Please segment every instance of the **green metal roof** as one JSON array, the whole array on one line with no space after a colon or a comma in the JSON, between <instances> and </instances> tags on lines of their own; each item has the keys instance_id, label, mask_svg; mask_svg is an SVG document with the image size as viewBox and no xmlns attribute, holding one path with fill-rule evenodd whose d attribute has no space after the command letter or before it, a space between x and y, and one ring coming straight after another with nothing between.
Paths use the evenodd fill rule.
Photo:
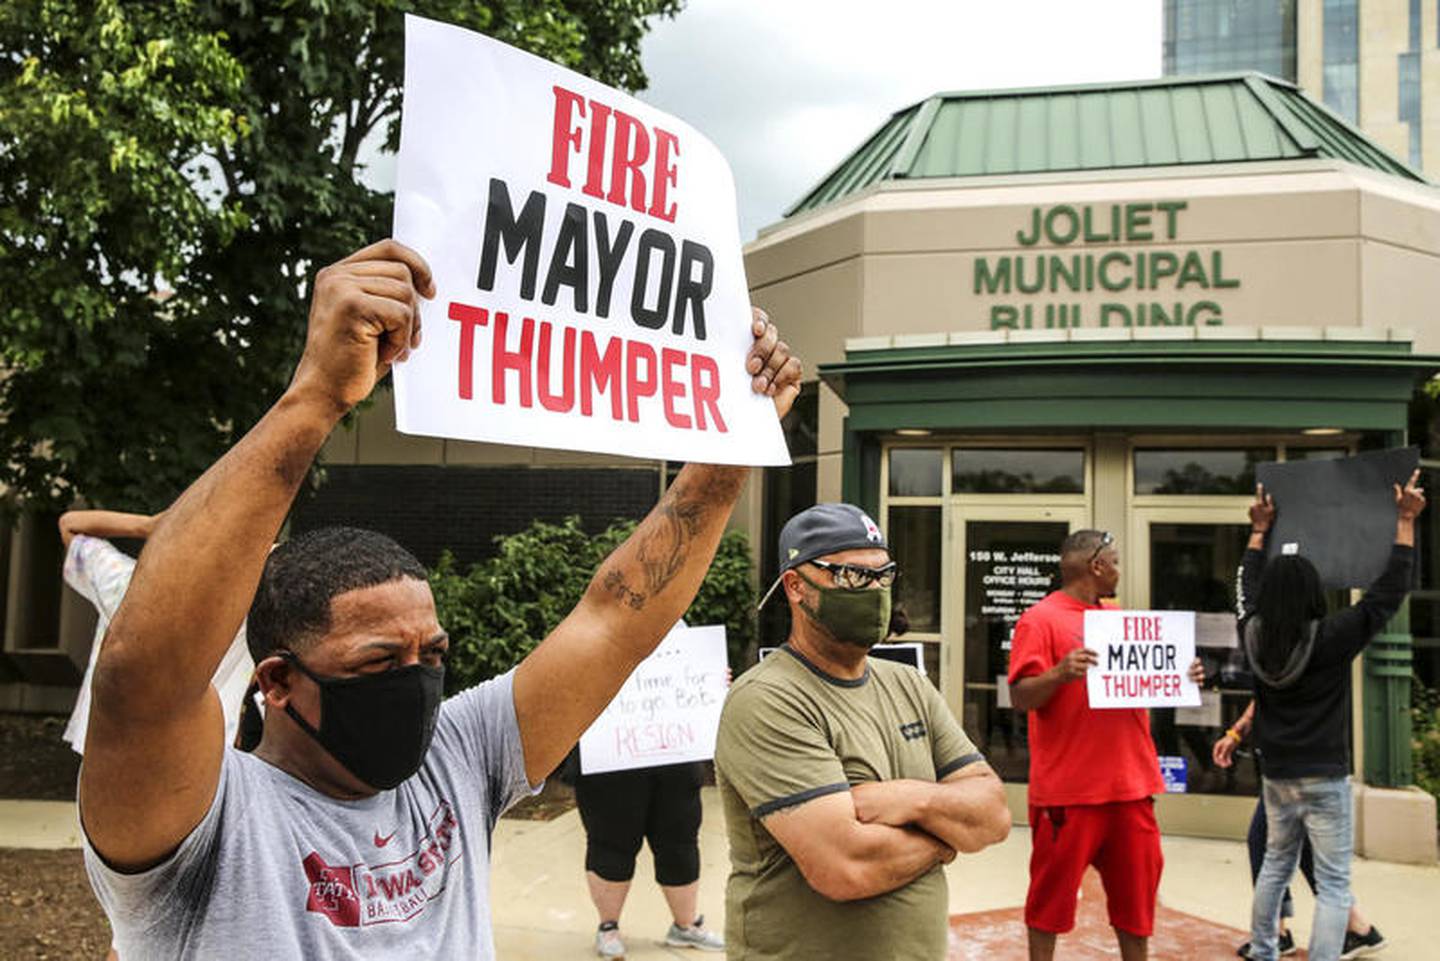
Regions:
<instances>
[{"instance_id":1,"label":"green metal roof","mask_svg":"<svg viewBox=\"0 0 1440 961\"><path fill-rule=\"evenodd\" d=\"M1249 72L1201 77L1171 77L1144 82L940 94L899 111L789 210L787 216L840 200L882 180L1015 174L1330 157L1423 183L1427 180L1292 84L1264 74Z\"/></svg>"}]
</instances>

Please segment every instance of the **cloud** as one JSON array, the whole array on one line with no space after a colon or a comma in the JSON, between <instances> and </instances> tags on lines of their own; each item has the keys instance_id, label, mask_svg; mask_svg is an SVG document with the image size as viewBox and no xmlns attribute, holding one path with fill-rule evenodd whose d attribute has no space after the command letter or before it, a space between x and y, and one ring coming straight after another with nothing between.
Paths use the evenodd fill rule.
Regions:
<instances>
[{"instance_id":1,"label":"cloud","mask_svg":"<svg viewBox=\"0 0 1440 961\"><path fill-rule=\"evenodd\" d=\"M1158 77L1161 57L1161 5L1153 0L970 0L948 3L919 0L691 0L676 20L656 22L644 46L644 64L651 83L642 99L687 121L712 139L731 161L738 186L742 236L749 238L780 215L896 111L937 92Z\"/></svg>"}]
</instances>

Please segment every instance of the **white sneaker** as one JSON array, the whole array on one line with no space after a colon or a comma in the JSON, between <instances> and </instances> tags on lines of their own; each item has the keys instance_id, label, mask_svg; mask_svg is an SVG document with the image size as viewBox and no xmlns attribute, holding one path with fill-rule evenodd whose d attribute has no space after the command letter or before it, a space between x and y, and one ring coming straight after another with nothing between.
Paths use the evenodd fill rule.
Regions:
<instances>
[{"instance_id":1,"label":"white sneaker","mask_svg":"<svg viewBox=\"0 0 1440 961\"><path fill-rule=\"evenodd\" d=\"M625 947L618 931L618 924L614 922L605 922L600 925L596 935L595 947L596 953L600 958L615 959L623 959L625 955Z\"/></svg>"},{"instance_id":2,"label":"white sneaker","mask_svg":"<svg viewBox=\"0 0 1440 961\"><path fill-rule=\"evenodd\" d=\"M705 930L703 916L697 916L693 924L683 928L673 922L666 934L664 944L671 947L687 947L704 951L719 952L725 950L724 938L715 933Z\"/></svg>"}]
</instances>

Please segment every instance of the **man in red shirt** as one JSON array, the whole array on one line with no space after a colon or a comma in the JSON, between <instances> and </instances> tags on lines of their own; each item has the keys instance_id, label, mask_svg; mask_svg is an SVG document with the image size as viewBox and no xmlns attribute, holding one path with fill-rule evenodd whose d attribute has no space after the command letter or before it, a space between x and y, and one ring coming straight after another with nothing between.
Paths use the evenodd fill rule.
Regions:
<instances>
[{"instance_id":1,"label":"man in red shirt","mask_svg":"<svg viewBox=\"0 0 1440 961\"><path fill-rule=\"evenodd\" d=\"M1027 610L1015 627L1008 680L1014 709L1031 711L1028 728L1030 753L1029 810L1032 839L1031 878L1025 909L1030 961L1051 961L1057 936L1074 928L1078 889L1086 867L1093 864L1100 873L1123 961L1142 961L1147 957L1163 860L1151 796L1164 788L1146 709L1090 709L1084 678L1098 657L1083 645L1084 611L1101 608L1100 599L1113 597L1119 580L1119 554L1111 534L1094 530L1072 532L1061 546L1061 588ZM1189 669L1192 680L1204 680L1198 658Z\"/></svg>"}]
</instances>

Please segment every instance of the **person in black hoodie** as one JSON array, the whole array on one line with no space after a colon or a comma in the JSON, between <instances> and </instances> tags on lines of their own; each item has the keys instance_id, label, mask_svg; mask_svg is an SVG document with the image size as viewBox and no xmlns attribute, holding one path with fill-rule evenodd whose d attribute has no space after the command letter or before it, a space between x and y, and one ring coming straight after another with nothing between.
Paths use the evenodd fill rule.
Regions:
<instances>
[{"instance_id":1,"label":"person in black hoodie","mask_svg":"<svg viewBox=\"0 0 1440 961\"><path fill-rule=\"evenodd\" d=\"M1242 646L1255 680L1255 740L1264 759L1262 792L1267 814L1267 844L1264 862L1256 882L1251 931L1252 957L1258 961L1275 961L1281 901L1298 863L1302 839L1308 836L1315 857L1316 909L1309 950L1311 961L1337 961L1341 956L1350 907L1349 872L1353 846L1353 805L1349 775L1350 663L1397 612L1413 581L1414 523L1426 503L1416 470L1403 489L1395 484L1396 521L1394 546L1386 568L1357 604L1327 616L1322 582L1312 562L1293 554L1265 562L1265 539L1276 514L1273 501L1260 487L1249 512L1253 530L1242 563Z\"/></svg>"}]
</instances>

